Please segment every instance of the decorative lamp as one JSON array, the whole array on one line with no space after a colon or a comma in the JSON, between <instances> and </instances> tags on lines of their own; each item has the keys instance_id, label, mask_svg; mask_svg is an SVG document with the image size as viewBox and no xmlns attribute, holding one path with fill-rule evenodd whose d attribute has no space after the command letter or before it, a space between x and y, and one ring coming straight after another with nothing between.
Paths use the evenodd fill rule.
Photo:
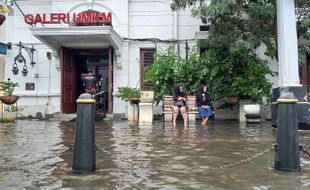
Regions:
<instances>
[{"instance_id":1,"label":"decorative lamp","mask_svg":"<svg viewBox=\"0 0 310 190\"><path fill-rule=\"evenodd\" d=\"M27 76L28 72L26 65L23 66L22 74L23 76Z\"/></svg>"},{"instance_id":2,"label":"decorative lamp","mask_svg":"<svg viewBox=\"0 0 310 190\"><path fill-rule=\"evenodd\" d=\"M18 75L19 70L17 65L15 62L13 65L12 71L14 75Z\"/></svg>"}]
</instances>

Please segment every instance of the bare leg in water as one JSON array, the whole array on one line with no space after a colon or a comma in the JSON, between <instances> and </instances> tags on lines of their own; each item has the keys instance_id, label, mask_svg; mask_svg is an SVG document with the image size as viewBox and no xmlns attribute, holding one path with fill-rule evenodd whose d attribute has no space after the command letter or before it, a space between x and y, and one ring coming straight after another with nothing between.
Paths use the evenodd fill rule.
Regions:
<instances>
[{"instance_id":1,"label":"bare leg in water","mask_svg":"<svg viewBox=\"0 0 310 190\"><path fill-rule=\"evenodd\" d=\"M187 119L186 106L184 106L180 108L180 111L182 115L184 127L188 126L187 125Z\"/></svg>"},{"instance_id":2,"label":"bare leg in water","mask_svg":"<svg viewBox=\"0 0 310 190\"><path fill-rule=\"evenodd\" d=\"M202 119L202 121L201 126L205 127L207 123L208 119L208 117L206 117Z\"/></svg>"},{"instance_id":3,"label":"bare leg in water","mask_svg":"<svg viewBox=\"0 0 310 190\"><path fill-rule=\"evenodd\" d=\"M176 121L179 111L180 110L178 106L174 106L173 113L173 127L176 127Z\"/></svg>"}]
</instances>

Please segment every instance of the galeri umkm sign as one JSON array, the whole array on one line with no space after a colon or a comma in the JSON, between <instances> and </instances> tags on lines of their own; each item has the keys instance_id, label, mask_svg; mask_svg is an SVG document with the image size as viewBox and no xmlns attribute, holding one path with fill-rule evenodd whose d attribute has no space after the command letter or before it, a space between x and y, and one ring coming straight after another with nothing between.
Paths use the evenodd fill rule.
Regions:
<instances>
[{"instance_id":1,"label":"galeri umkm sign","mask_svg":"<svg viewBox=\"0 0 310 190\"><path fill-rule=\"evenodd\" d=\"M30 25L37 24L37 23L48 24L55 24L64 23L68 24L72 22L77 24L81 24L81 23L85 24L96 23L100 23L106 25L108 25L112 23L112 13L110 12L83 12L78 14L74 13L73 14L67 13L53 13L45 14L47 13L37 14L26 14L24 18L25 22Z\"/></svg>"}]
</instances>

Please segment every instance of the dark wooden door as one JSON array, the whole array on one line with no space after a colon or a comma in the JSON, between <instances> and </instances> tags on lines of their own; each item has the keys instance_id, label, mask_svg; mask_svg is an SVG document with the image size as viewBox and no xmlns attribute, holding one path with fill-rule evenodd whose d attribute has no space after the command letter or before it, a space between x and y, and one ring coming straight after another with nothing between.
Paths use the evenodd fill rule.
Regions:
<instances>
[{"instance_id":1,"label":"dark wooden door","mask_svg":"<svg viewBox=\"0 0 310 190\"><path fill-rule=\"evenodd\" d=\"M113 94L112 96L113 92L113 48L111 47L109 47L109 67L108 65L109 69L108 88L108 113L111 114L113 113Z\"/></svg>"},{"instance_id":2,"label":"dark wooden door","mask_svg":"<svg viewBox=\"0 0 310 190\"><path fill-rule=\"evenodd\" d=\"M61 65L62 69L61 86L62 87L61 92L62 112L65 113L75 113L76 111L76 98L77 100L76 93L76 70L75 66L74 55L72 50L64 47L62 47L61 52L61 58L62 62Z\"/></svg>"},{"instance_id":3,"label":"dark wooden door","mask_svg":"<svg viewBox=\"0 0 310 190\"><path fill-rule=\"evenodd\" d=\"M301 73L300 73L301 75L300 80L301 78L300 82L303 86L310 87L310 54L307 54L307 57L305 63L304 62L301 69Z\"/></svg>"},{"instance_id":4,"label":"dark wooden door","mask_svg":"<svg viewBox=\"0 0 310 190\"><path fill-rule=\"evenodd\" d=\"M306 85L309 89L310 87L310 54L307 54L307 58L306 71Z\"/></svg>"}]
</instances>

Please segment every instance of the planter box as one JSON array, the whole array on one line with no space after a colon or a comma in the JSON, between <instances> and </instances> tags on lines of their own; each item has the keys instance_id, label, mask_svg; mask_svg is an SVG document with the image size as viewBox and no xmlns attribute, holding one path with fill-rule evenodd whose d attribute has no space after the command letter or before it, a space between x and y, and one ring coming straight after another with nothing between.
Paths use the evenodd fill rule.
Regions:
<instances>
[{"instance_id":1,"label":"planter box","mask_svg":"<svg viewBox=\"0 0 310 190\"><path fill-rule=\"evenodd\" d=\"M129 100L127 103L127 117L128 121L137 122L138 122L138 103L132 104Z\"/></svg>"},{"instance_id":2,"label":"planter box","mask_svg":"<svg viewBox=\"0 0 310 190\"><path fill-rule=\"evenodd\" d=\"M256 104L245 104L244 106L243 104L243 109L246 115L260 115L260 105Z\"/></svg>"},{"instance_id":3,"label":"planter box","mask_svg":"<svg viewBox=\"0 0 310 190\"><path fill-rule=\"evenodd\" d=\"M2 25L6 19L5 15L4 15L0 13L0 25Z\"/></svg>"},{"instance_id":4,"label":"planter box","mask_svg":"<svg viewBox=\"0 0 310 190\"><path fill-rule=\"evenodd\" d=\"M10 105L15 104L19 98L19 96L11 95L13 96L0 96L0 101L5 104Z\"/></svg>"},{"instance_id":5,"label":"planter box","mask_svg":"<svg viewBox=\"0 0 310 190\"><path fill-rule=\"evenodd\" d=\"M16 118L17 120L17 116L16 112L2 112L4 113L0 113L0 121L2 122L6 122L4 123L9 122L15 122Z\"/></svg>"}]
</instances>

